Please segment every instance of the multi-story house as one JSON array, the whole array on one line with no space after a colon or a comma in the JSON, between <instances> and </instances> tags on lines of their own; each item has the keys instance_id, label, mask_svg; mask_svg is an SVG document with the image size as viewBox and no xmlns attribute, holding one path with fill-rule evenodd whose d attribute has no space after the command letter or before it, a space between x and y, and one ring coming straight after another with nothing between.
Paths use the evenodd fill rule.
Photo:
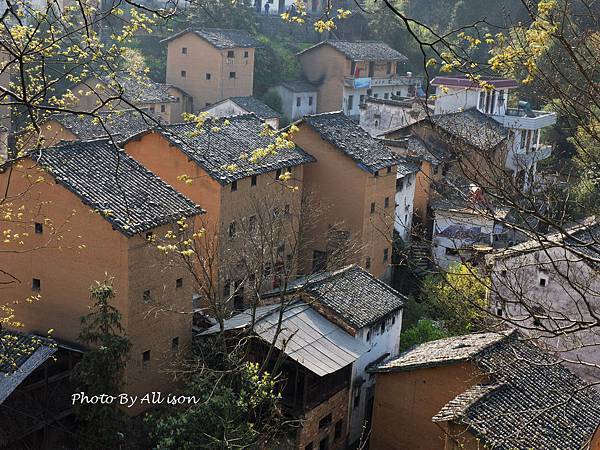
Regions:
<instances>
[{"instance_id":1,"label":"multi-story house","mask_svg":"<svg viewBox=\"0 0 600 450\"><path fill-rule=\"evenodd\" d=\"M303 220L303 234L307 243L302 246L304 253L301 259L301 272L308 273L326 268L333 269L342 261L346 264L355 263L379 278L388 276L391 260L395 207L397 155L380 142L372 137L355 122L341 112L335 112L306 116L297 123L299 130L293 137L294 142L315 157L317 162L306 167L304 174L304 192L313 204L314 218Z\"/></svg>"},{"instance_id":2,"label":"multi-story house","mask_svg":"<svg viewBox=\"0 0 600 450\"><path fill-rule=\"evenodd\" d=\"M266 104L252 96L245 97L232 97L213 104L201 110L213 117L224 117L244 114L253 113L274 129L278 129L281 115Z\"/></svg>"},{"instance_id":3,"label":"multi-story house","mask_svg":"<svg viewBox=\"0 0 600 450\"><path fill-rule=\"evenodd\" d=\"M300 80L286 81L274 89L281 98L282 112L288 120L296 120L305 115L317 113L317 87L310 83Z\"/></svg>"},{"instance_id":4,"label":"multi-story house","mask_svg":"<svg viewBox=\"0 0 600 450\"><path fill-rule=\"evenodd\" d=\"M402 68L407 61L406 57L383 42L373 41L351 41L326 40L300 52L298 56L305 78L318 88L317 113L342 110L346 114L357 118L360 114L359 105L370 96L375 98L390 99L394 96L403 97L414 97L421 85L421 77L414 76L409 72L403 74Z\"/></svg>"},{"instance_id":5,"label":"multi-story house","mask_svg":"<svg viewBox=\"0 0 600 450\"><path fill-rule=\"evenodd\" d=\"M190 94L193 98L193 111L197 112L207 106L230 97L249 96L253 94L255 51L259 44L247 31L231 29L193 29L189 28L164 40L167 44L167 61L166 82L179 88Z\"/></svg>"},{"instance_id":6,"label":"multi-story house","mask_svg":"<svg viewBox=\"0 0 600 450\"><path fill-rule=\"evenodd\" d=\"M264 123L252 113L206 121L199 129L196 123L174 124L143 132L129 139L123 146L127 152L193 201L201 201L206 212L198 226L206 231L201 242L208 246L201 250L210 252L212 275L208 281L227 298L236 291L231 308L244 309L243 287L239 284L253 273L239 268L245 264L262 264L265 273L273 277L273 283L277 284L277 273L285 267L288 273L295 271L299 242L299 229L304 171L314 159L300 148L281 148L255 159L251 157L254 150L265 149L274 143L278 137L264 133ZM257 234L266 238L260 244L254 239ZM200 304L207 309L212 305Z\"/></svg>"},{"instance_id":7,"label":"multi-story house","mask_svg":"<svg viewBox=\"0 0 600 450\"><path fill-rule=\"evenodd\" d=\"M166 364L191 346L192 314L180 314L181 310L191 312L192 277L183 265L169 265L170 259L148 242L150 236L178 232L180 220L190 224L202 210L107 140L69 143L36 151L2 166L0 181L7 200L6 212L19 210L19 220L14 219L4 231L2 264L7 270L3 275L3 299L15 308L16 315L24 325L24 331L45 334L52 328L56 339L77 343L82 317L91 311L90 286L111 277L115 295L113 304L123 316L121 322L132 345L124 376L124 391L136 395L154 391L168 391L174 388L173 379L163 371ZM133 408L127 411L134 414L141 410ZM26 301L39 296L39 301Z\"/></svg>"},{"instance_id":8,"label":"multi-story house","mask_svg":"<svg viewBox=\"0 0 600 450\"><path fill-rule=\"evenodd\" d=\"M414 209L415 194L417 183L417 177L420 170L420 166L419 162L411 158L399 158L396 177L395 211L394 228L397 235L404 243L410 242L412 229Z\"/></svg>"},{"instance_id":9,"label":"multi-story house","mask_svg":"<svg viewBox=\"0 0 600 450\"><path fill-rule=\"evenodd\" d=\"M184 113L191 112L192 105L190 96L180 88L173 85L153 82L146 74L131 74L124 72L115 72L114 77L100 76L102 77L92 76L72 88L71 92L75 99L71 102L77 110L90 112L99 108L103 110L127 110L135 107L151 115L156 116L166 123L180 122Z\"/></svg>"},{"instance_id":10,"label":"multi-story house","mask_svg":"<svg viewBox=\"0 0 600 450\"><path fill-rule=\"evenodd\" d=\"M600 331L595 322L596 312L600 306L598 263L600 224L594 216L576 225L565 227L564 231L532 237L527 241L494 253L488 259L491 274L490 305L494 314L508 319L511 325L518 328L553 352L560 358L571 362L568 367L587 381L597 384L600 379L599 363Z\"/></svg>"},{"instance_id":11,"label":"multi-story house","mask_svg":"<svg viewBox=\"0 0 600 450\"><path fill-rule=\"evenodd\" d=\"M505 165L526 187L530 185L537 169L537 162L549 158L552 148L541 141L541 129L554 125L556 121L556 113L543 111L533 110L529 104L523 101L515 102L516 107L509 107L509 95L511 91L517 88L518 84L515 80L491 77L482 77L479 83L464 76L438 76L432 80L431 85L436 87L435 115L454 113L472 108L492 118L510 132L508 151L506 156Z\"/></svg>"},{"instance_id":12,"label":"multi-story house","mask_svg":"<svg viewBox=\"0 0 600 450\"><path fill-rule=\"evenodd\" d=\"M278 289L263 294L261 301L272 304L257 307L255 311L248 310L224 322L224 331L229 334L242 331L245 335L255 318L253 333L262 341L274 344L286 357L282 365L282 403L286 414L302 421L302 426L296 434L290 447L301 449L312 448L342 449L366 439L373 398L373 378L366 373L368 368L398 354L404 297L362 269L355 266L349 266L336 271L324 272L300 278L288 284L285 291ZM267 353L254 343L249 358L263 358ZM221 332L221 325L216 325L199 335L204 338ZM282 326L278 331L280 313Z\"/></svg>"},{"instance_id":13,"label":"multi-story house","mask_svg":"<svg viewBox=\"0 0 600 450\"><path fill-rule=\"evenodd\" d=\"M366 440L373 399L374 378L366 373L368 368L398 354L400 338L403 307L405 298L389 286L359 267L353 265L335 271L318 273L299 278L287 286L287 295L297 295L324 317L338 326L366 348L352 364L347 410L349 415L346 420L349 444L357 444L363 439L363 445ZM281 290L270 293L280 299Z\"/></svg>"}]
</instances>

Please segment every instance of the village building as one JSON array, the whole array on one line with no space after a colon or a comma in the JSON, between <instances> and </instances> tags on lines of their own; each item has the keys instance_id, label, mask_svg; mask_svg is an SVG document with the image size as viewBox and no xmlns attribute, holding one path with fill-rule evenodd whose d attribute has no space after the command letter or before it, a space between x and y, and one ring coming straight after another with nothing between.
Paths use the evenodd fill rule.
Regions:
<instances>
[{"instance_id":1,"label":"village building","mask_svg":"<svg viewBox=\"0 0 600 450\"><path fill-rule=\"evenodd\" d=\"M212 117L225 117L253 113L274 129L278 129L281 115L263 102L250 95L245 97L232 97L213 104L203 109L202 111Z\"/></svg>"},{"instance_id":2,"label":"village building","mask_svg":"<svg viewBox=\"0 0 600 450\"><path fill-rule=\"evenodd\" d=\"M492 77L484 77L478 82L462 76L438 76L432 80L431 85L436 87L435 114L449 114L473 108L493 119L509 131L510 135L508 150L505 163L506 167L524 186L529 187L535 176L538 162L548 158L551 154L552 148L542 142L541 135L542 130L556 123L556 113L543 111L533 110L527 102L519 101L516 108L508 106L510 92L520 86L516 80Z\"/></svg>"},{"instance_id":3,"label":"village building","mask_svg":"<svg viewBox=\"0 0 600 450\"><path fill-rule=\"evenodd\" d=\"M282 83L274 89L281 99L282 111L283 115L290 121L297 120L306 115L317 113L317 87L309 82L301 80L293 80L291 81L286 81Z\"/></svg>"},{"instance_id":4,"label":"village building","mask_svg":"<svg viewBox=\"0 0 600 450\"><path fill-rule=\"evenodd\" d=\"M372 369L376 381L370 445L371 449L430 450L498 448L507 449L559 449L600 448L600 394L571 372L556 359L516 332L491 332L447 338L418 345Z\"/></svg>"},{"instance_id":5,"label":"village building","mask_svg":"<svg viewBox=\"0 0 600 450\"><path fill-rule=\"evenodd\" d=\"M367 350L357 358L353 364L349 389L348 408L348 443L356 444L364 437L365 429L370 418L373 398L373 377L367 374L367 368L387 358L398 354L400 338L404 297L386 284L359 267L353 265L335 271L318 273L300 278L288 284L286 293L300 296L308 304L329 320L338 325L356 339L366 346ZM281 289L265 295L265 302L271 296L279 298Z\"/></svg>"},{"instance_id":6,"label":"village building","mask_svg":"<svg viewBox=\"0 0 600 450\"><path fill-rule=\"evenodd\" d=\"M378 278L385 279L390 276L391 250L394 228L397 161L398 156L380 142L372 137L355 122L341 112L335 112L306 116L296 124L300 130L293 137L294 142L315 157L317 162L306 167L304 174L304 191L312 203L312 211L318 211L311 220L303 220L302 236L306 236L306 242L302 247L304 252L300 258L300 272L306 274L325 269L334 269L341 262L357 264Z\"/></svg>"},{"instance_id":7,"label":"village building","mask_svg":"<svg viewBox=\"0 0 600 450\"><path fill-rule=\"evenodd\" d=\"M193 97L193 112L197 112L208 106L225 99L240 96L251 96L253 92L255 53L256 48L261 44L245 30L208 28L196 29L191 28L180 32L164 40L167 44L166 82L183 90Z\"/></svg>"},{"instance_id":8,"label":"village building","mask_svg":"<svg viewBox=\"0 0 600 450\"><path fill-rule=\"evenodd\" d=\"M135 108L151 115L156 116L166 123L181 122L183 113L192 112L192 98L185 91L173 84L156 83L143 73L134 74L123 71L116 71L113 76L92 76L75 86L70 90L75 99L70 101L77 110L86 112L95 111L98 107L102 110L127 110Z\"/></svg>"},{"instance_id":9,"label":"village building","mask_svg":"<svg viewBox=\"0 0 600 450\"><path fill-rule=\"evenodd\" d=\"M387 131L394 130L405 127L424 118L428 112L423 100L418 98L401 98L394 95L389 99L371 97L367 97L359 106L360 114L359 124L374 137L384 135Z\"/></svg>"},{"instance_id":10,"label":"village building","mask_svg":"<svg viewBox=\"0 0 600 450\"><path fill-rule=\"evenodd\" d=\"M423 79L409 72L403 73L403 67L408 58L381 41L356 41L326 40L300 52L298 56L305 80L317 86L317 113L341 110L347 115L358 119L360 112L359 105L370 96L377 98L391 99L393 95L400 97L415 97Z\"/></svg>"},{"instance_id":11,"label":"village building","mask_svg":"<svg viewBox=\"0 0 600 450\"><path fill-rule=\"evenodd\" d=\"M4 299L15 302L15 314L24 325L23 331L44 334L54 328L53 338L68 342L77 343L81 317L91 312L90 285L111 278L115 293L114 304L122 316L121 322L132 345L124 376L124 391L137 395L148 392L173 389L173 379L161 369L180 353L190 349L192 324L191 314L178 314L179 311L191 311L192 279L186 267L168 264L170 258L149 243L149 238L179 231L179 222L191 223L203 210L179 193L107 140L69 143L39 150L4 164L0 177L0 182L7 197L23 217L4 233L6 251L2 253L2 265L11 269L3 274ZM24 241L32 251L22 251ZM133 407L128 413L134 414L141 411ZM39 297L39 301L25 301ZM150 313L161 310L165 313Z\"/></svg>"},{"instance_id":12,"label":"village building","mask_svg":"<svg viewBox=\"0 0 600 450\"><path fill-rule=\"evenodd\" d=\"M277 340L280 346L285 342L285 353L309 370L309 375L303 378L313 392L322 392L330 387L331 381L322 375L325 370L330 372L332 364L329 359L340 352L329 345L321 346L308 342L323 334L327 329L326 338L335 344L344 335L346 349L356 349L351 359L346 356L343 363L344 371L337 374L338 379L334 391L325 396L299 392L284 392L282 401L289 413L303 420L303 428L299 431L295 448L346 448L346 444L356 444L362 438L370 417L373 391L373 378L367 374L367 368L382 361L386 358L398 354L404 297L384 283L357 266L349 266L332 272L322 272L297 279L286 286L285 291L278 289L265 293L261 301L267 303L274 301L272 305L258 307L255 315L258 319L254 329L267 343L273 341L281 304L292 305L285 308L281 333ZM251 310L225 321L225 330L248 327L251 319ZM297 386L298 375L294 370L284 372L288 386ZM306 403L303 409L288 408L303 398ZM218 324L201 335L211 335L221 331ZM260 316L264 310L270 315L264 319ZM308 329L309 326L319 325L317 331ZM268 330L263 329L263 321L268 322ZM341 368L342 364L335 364L334 369Z\"/></svg>"},{"instance_id":13,"label":"village building","mask_svg":"<svg viewBox=\"0 0 600 450\"><path fill-rule=\"evenodd\" d=\"M150 114L146 115L135 110L118 110L116 111L101 111L92 115L68 113L53 115L39 124L40 135L32 132L24 132L17 142L21 148L29 149L36 148L39 144L43 147L51 147L63 141L84 141L102 138L110 138L117 142L123 141L140 132L163 122L160 117L155 117Z\"/></svg>"},{"instance_id":14,"label":"village building","mask_svg":"<svg viewBox=\"0 0 600 450\"><path fill-rule=\"evenodd\" d=\"M294 0L250 0L250 3L258 15L275 16L279 19L282 13L290 12L292 14L298 11ZM308 13L313 15L315 14L322 13L328 6L324 0L312 0L305 4Z\"/></svg>"},{"instance_id":15,"label":"village building","mask_svg":"<svg viewBox=\"0 0 600 450\"><path fill-rule=\"evenodd\" d=\"M201 202L207 213L196 226L205 230L203 241L211 246L214 276L211 281L226 298L235 292L232 309L244 309L244 293L239 283L250 274L240 271L241 259L256 259L272 278L272 283L277 284L279 270L295 271L297 266L304 171L315 159L300 148L281 148L256 158L252 158L252 152L272 146L278 137L264 132L264 122L252 113L230 117L208 120L199 128L196 123L173 124L140 133L127 141L124 147L127 152L193 201ZM264 252L275 245L277 252L274 260L264 261L262 256L245 254L246 246L255 244L254 234L271 226L270 239L262 244ZM283 182L283 175L290 178Z\"/></svg>"},{"instance_id":16,"label":"village building","mask_svg":"<svg viewBox=\"0 0 600 450\"><path fill-rule=\"evenodd\" d=\"M394 228L396 236L400 238L403 243L408 243L411 239L413 220L415 196L417 184L417 179L420 169L420 161L413 158L400 157L398 163L396 181L395 208Z\"/></svg>"},{"instance_id":17,"label":"village building","mask_svg":"<svg viewBox=\"0 0 600 450\"><path fill-rule=\"evenodd\" d=\"M418 167L417 173L410 172L403 177L401 182L397 177L396 196L397 209L410 204L412 195L412 218L406 218L397 224L397 230L402 235L402 227L406 230L410 223L411 229L418 228L417 235L428 235L432 225L431 216L431 203L435 196L434 185L441 181L446 172L445 167L447 155L435 147L428 144L414 134L404 138L397 138L393 132L389 134L384 134L380 141L406 161L409 168L411 163ZM397 219L402 217L402 210L397 210ZM414 181L414 187L410 184Z\"/></svg>"},{"instance_id":18,"label":"village building","mask_svg":"<svg viewBox=\"0 0 600 450\"><path fill-rule=\"evenodd\" d=\"M4 329L0 333L3 360L0 364L0 448L54 448L62 446L62 440L71 434L65 424L71 423L74 417L71 395L75 388L70 378L72 369L81 358L83 349L32 334L21 333Z\"/></svg>"},{"instance_id":19,"label":"village building","mask_svg":"<svg viewBox=\"0 0 600 450\"><path fill-rule=\"evenodd\" d=\"M223 330L231 339L235 338L235 334L254 335L257 339L249 341L248 359L263 362L271 342L279 352L272 355L273 362L278 360L282 376L279 392L284 412L289 418L302 420L302 425L289 439L290 443L285 447L303 450L309 448L326 448L340 450L347 448L347 426L349 394L352 365L368 348L365 344L355 339L347 332L300 299L283 305L278 303L247 310L224 321ZM199 334L199 340L221 333L221 326L218 324ZM281 353L285 356L282 362Z\"/></svg>"},{"instance_id":20,"label":"village building","mask_svg":"<svg viewBox=\"0 0 600 450\"><path fill-rule=\"evenodd\" d=\"M600 225L594 216L576 224L565 227L564 231L532 237L526 241L499 251L487 257L491 275L490 306L494 314L507 318L512 326L519 328L545 348L564 360L573 371L589 382L597 383L600 379L599 363L600 332L593 325L600 302L600 280L598 276L598 265Z\"/></svg>"}]
</instances>

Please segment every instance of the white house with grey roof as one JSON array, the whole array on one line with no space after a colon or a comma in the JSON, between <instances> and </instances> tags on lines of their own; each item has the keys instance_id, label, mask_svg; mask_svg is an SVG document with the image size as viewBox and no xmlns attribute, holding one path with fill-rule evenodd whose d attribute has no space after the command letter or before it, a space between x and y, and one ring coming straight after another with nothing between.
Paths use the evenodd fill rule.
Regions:
<instances>
[{"instance_id":1,"label":"white house with grey roof","mask_svg":"<svg viewBox=\"0 0 600 450\"><path fill-rule=\"evenodd\" d=\"M349 402L349 443L354 443L360 439L365 421L369 419L370 407L373 394L373 377L367 374L367 368L387 358L397 355L399 347L403 309L405 297L358 266L349 266L338 270L305 276L289 284L288 291L291 295L297 295L304 299L306 303L351 334L355 339L367 348L354 362L352 368L350 397ZM274 291L268 295L280 295L280 291Z\"/></svg>"},{"instance_id":2,"label":"white house with grey roof","mask_svg":"<svg viewBox=\"0 0 600 450\"><path fill-rule=\"evenodd\" d=\"M414 202L417 174L420 170L420 166L418 162L409 158L403 157L399 157L396 176L395 212L394 223L394 229L397 234L405 243L410 241L413 220Z\"/></svg>"},{"instance_id":3,"label":"white house with grey roof","mask_svg":"<svg viewBox=\"0 0 600 450\"><path fill-rule=\"evenodd\" d=\"M266 104L252 96L241 96L237 97L232 97L222 100L203 109L201 112L208 113L210 117L220 117L235 116L244 114L253 113L274 129L278 129L281 115Z\"/></svg>"},{"instance_id":4,"label":"white house with grey roof","mask_svg":"<svg viewBox=\"0 0 600 450\"><path fill-rule=\"evenodd\" d=\"M473 108L489 116L510 132L509 152L507 156L506 167L528 187L532 182L537 170L537 162L546 159L550 156L552 148L542 142L541 134L543 129L556 124L556 112L534 110L527 102L519 101L516 107L508 107L510 92L515 90L519 85L516 80L493 77L483 77L477 82L463 75L459 76L437 76L430 82L436 89L435 114L443 114L454 113Z\"/></svg>"},{"instance_id":5,"label":"white house with grey roof","mask_svg":"<svg viewBox=\"0 0 600 450\"><path fill-rule=\"evenodd\" d=\"M289 120L296 120L308 114L315 114L317 111L317 87L309 82L300 80L295 80L291 81L286 81L273 89L281 98L282 111L285 117Z\"/></svg>"},{"instance_id":6,"label":"white house with grey roof","mask_svg":"<svg viewBox=\"0 0 600 450\"><path fill-rule=\"evenodd\" d=\"M532 236L530 240L497 252L488 257L492 286L490 293L492 313L507 319L512 326L535 338L538 343L564 360L570 362L569 366L577 374L588 381L596 383L600 382L600 330L596 319L600 306L600 279L598 272L600 265L600 225L597 218L592 217L547 235Z\"/></svg>"}]
</instances>

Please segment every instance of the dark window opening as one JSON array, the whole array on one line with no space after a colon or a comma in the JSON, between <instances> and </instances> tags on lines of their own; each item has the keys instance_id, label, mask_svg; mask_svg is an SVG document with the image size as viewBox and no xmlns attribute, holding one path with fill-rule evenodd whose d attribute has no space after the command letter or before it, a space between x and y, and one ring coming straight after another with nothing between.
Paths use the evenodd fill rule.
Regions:
<instances>
[{"instance_id":1,"label":"dark window opening","mask_svg":"<svg viewBox=\"0 0 600 450\"><path fill-rule=\"evenodd\" d=\"M297 97L296 100L296 106L299 107L301 106L301 97Z\"/></svg>"},{"instance_id":2,"label":"dark window opening","mask_svg":"<svg viewBox=\"0 0 600 450\"><path fill-rule=\"evenodd\" d=\"M208 80L211 80L211 73L206 73L205 77L207 81Z\"/></svg>"},{"instance_id":3,"label":"dark window opening","mask_svg":"<svg viewBox=\"0 0 600 450\"><path fill-rule=\"evenodd\" d=\"M151 291L149 290L145 290L143 293L143 302L145 303L149 303L151 300Z\"/></svg>"},{"instance_id":4,"label":"dark window opening","mask_svg":"<svg viewBox=\"0 0 600 450\"><path fill-rule=\"evenodd\" d=\"M41 223L36 222L35 225L35 233L40 234L44 233L43 232L43 224Z\"/></svg>"},{"instance_id":5,"label":"dark window opening","mask_svg":"<svg viewBox=\"0 0 600 450\"><path fill-rule=\"evenodd\" d=\"M384 249L383 254L383 261L386 262L388 261L389 253L389 249L385 248L387 249Z\"/></svg>"},{"instance_id":6,"label":"dark window opening","mask_svg":"<svg viewBox=\"0 0 600 450\"><path fill-rule=\"evenodd\" d=\"M311 106L313 105L313 97L311 96L309 96L308 101L308 105Z\"/></svg>"},{"instance_id":7,"label":"dark window opening","mask_svg":"<svg viewBox=\"0 0 600 450\"><path fill-rule=\"evenodd\" d=\"M248 51L244 51L244 58L248 58L249 57L249 53Z\"/></svg>"},{"instance_id":8,"label":"dark window opening","mask_svg":"<svg viewBox=\"0 0 600 450\"><path fill-rule=\"evenodd\" d=\"M388 167L387 168L387 172L388 174L391 173L392 169L392 167L390 166Z\"/></svg>"},{"instance_id":9,"label":"dark window opening","mask_svg":"<svg viewBox=\"0 0 600 450\"><path fill-rule=\"evenodd\" d=\"M277 169L275 177L276 181L277 179L278 181L282 173L281 169Z\"/></svg>"},{"instance_id":10,"label":"dark window opening","mask_svg":"<svg viewBox=\"0 0 600 450\"><path fill-rule=\"evenodd\" d=\"M365 263L365 267L366 269L370 269L371 267L371 258L369 257L367 257Z\"/></svg>"},{"instance_id":11,"label":"dark window opening","mask_svg":"<svg viewBox=\"0 0 600 450\"><path fill-rule=\"evenodd\" d=\"M162 113L166 112L166 105L161 105L160 108L161 112L164 112Z\"/></svg>"},{"instance_id":12,"label":"dark window opening","mask_svg":"<svg viewBox=\"0 0 600 450\"><path fill-rule=\"evenodd\" d=\"M181 50L182 54L187 54L187 48L185 47L184 46Z\"/></svg>"},{"instance_id":13,"label":"dark window opening","mask_svg":"<svg viewBox=\"0 0 600 450\"><path fill-rule=\"evenodd\" d=\"M229 50L227 53L227 57L230 58L234 58L234 52L233 50Z\"/></svg>"},{"instance_id":14,"label":"dark window opening","mask_svg":"<svg viewBox=\"0 0 600 450\"><path fill-rule=\"evenodd\" d=\"M41 280L36 278L33 278L32 281L32 290L37 292L41 290Z\"/></svg>"},{"instance_id":15,"label":"dark window opening","mask_svg":"<svg viewBox=\"0 0 600 450\"><path fill-rule=\"evenodd\" d=\"M176 288L180 288L183 287L183 278L178 278L176 281Z\"/></svg>"},{"instance_id":16,"label":"dark window opening","mask_svg":"<svg viewBox=\"0 0 600 450\"><path fill-rule=\"evenodd\" d=\"M150 350L146 350L148 351L143 352L142 357L142 364L144 368L145 368L149 367L150 363Z\"/></svg>"},{"instance_id":17,"label":"dark window opening","mask_svg":"<svg viewBox=\"0 0 600 450\"><path fill-rule=\"evenodd\" d=\"M237 181L233 181L231 184L231 192L233 192L237 191Z\"/></svg>"},{"instance_id":18,"label":"dark window opening","mask_svg":"<svg viewBox=\"0 0 600 450\"><path fill-rule=\"evenodd\" d=\"M376 206L375 202L372 202L370 208L370 213L373 214L375 213Z\"/></svg>"},{"instance_id":19,"label":"dark window opening","mask_svg":"<svg viewBox=\"0 0 600 450\"><path fill-rule=\"evenodd\" d=\"M231 238L235 237L236 233L236 223L237 222L233 221L229 224L228 234L230 238Z\"/></svg>"},{"instance_id":20,"label":"dark window opening","mask_svg":"<svg viewBox=\"0 0 600 450\"><path fill-rule=\"evenodd\" d=\"M547 284L547 280L544 278L540 278L539 283L539 284L541 287L545 287Z\"/></svg>"},{"instance_id":21,"label":"dark window opening","mask_svg":"<svg viewBox=\"0 0 600 450\"><path fill-rule=\"evenodd\" d=\"M185 78L187 76L187 72L184 70L182 70L181 73L181 77Z\"/></svg>"},{"instance_id":22,"label":"dark window opening","mask_svg":"<svg viewBox=\"0 0 600 450\"><path fill-rule=\"evenodd\" d=\"M330 413L319 420L319 429L321 430L329 426L332 422L332 414Z\"/></svg>"},{"instance_id":23,"label":"dark window opening","mask_svg":"<svg viewBox=\"0 0 600 450\"><path fill-rule=\"evenodd\" d=\"M252 175L251 178L251 186L256 186L257 184L257 175Z\"/></svg>"},{"instance_id":24,"label":"dark window opening","mask_svg":"<svg viewBox=\"0 0 600 450\"><path fill-rule=\"evenodd\" d=\"M229 74L229 78L231 79L235 79L236 77L236 72L230 72Z\"/></svg>"},{"instance_id":25,"label":"dark window opening","mask_svg":"<svg viewBox=\"0 0 600 450\"><path fill-rule=\"evenodd\" d=\"M315 250L313 252L313 260L312 269L313 273L321 271L326 269L327 265L327 253L323 251Z\"/></svg>"},{"instance_id":26,"label":"dark window opening","mask_svg":"<svg viewBox=\"0 0 600 450\"><path fill-rule=\"evenodd\" d=\"M172 338L171 346L171 350L174 351L178 351L179 347L179 337L176 337Z\"/></svg>"},{"instance_id":27,"label":"dark window opening","mask_svg":"<svg viewBox=\"0 0 600 450\"><path fill-rule=\"evenodd\" d=\"M389 208L389 197L385 197L384 202L384 208Z\"/></svg>"}]
</instances>

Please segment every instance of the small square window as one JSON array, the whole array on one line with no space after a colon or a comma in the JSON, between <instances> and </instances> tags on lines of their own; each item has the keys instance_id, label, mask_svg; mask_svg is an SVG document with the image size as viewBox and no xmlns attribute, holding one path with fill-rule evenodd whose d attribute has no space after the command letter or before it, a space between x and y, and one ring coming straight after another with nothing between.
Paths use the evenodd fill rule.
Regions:
<instances>
[{"instance_id":1,"label":"small square window","mask_svg":"<svg viewBox=\"0 0 600 450\"><path fill-rule=\"evenodd\" d=\"M181 76L182 78L186 78L187 74L188 73L184 70L181 71Z\"/></svg>"},{"instance_id":2,"label":"small square window","mask_svg":"<svg viewBox=\"0 0 600 450\"><path fill-rule=\"evenodd\" d=\"M145 290L143 293L143 302L145 303L149 303L151 300L151 291L149 290Z\"/></svg>"},{"instance_id":3,"label":"small square window","mask_svg":"<svg viewBox=\"0 0 600 450\"><path fill-rule=\"evenodd\" d=\"M503 310L501 308L497 308L497 309L496 313L498 317L502 317L503 313Z\"/></svg>"},{"instance_id":4,"label":"small square window","mask_svg":"<svg viewBox=\"0 0 600 450\"><path fill-rule=\"evenodd\" d=\"M502 270L501 272L501 276L504 277L508 276L507 275L507 270Z\"/></svg>"},{"instance_id":5,"label":"small square window","mask_svg":"<svg viewBox=\"0 0 600 450\"><path fill-rule=\"evenodd\" d=\"M230 58L234 58L234 52L233 50L229 50L227 53L227 57Z\"/></svg>"},{"instance_id":6,"label":"small square window","mask_svg":"<svg viewBox=\"0 0 600 450\"><path fill-rule=\"evenodd\" d=\"M176 288L180 288L183 287L183 278L178 278L176 281Z\"/></svg>"},{"instance_id":7,"label":"small square window","mask_svg":"<svg viewBox=\"0 0 600 450\"><path fill-rule=\"evenodd\" d=\"M233 192L237 191L237 181L233 181L231 184L231 192Z\"/></svg>"},{"instance_id":8,"label":"small square window","mask_svg":"<svg viewBox=\"0 0 600 450\"><path fill-rule=\"evenodd\" d=\"M142 357L142 365L144 368L148 368L150 364L150 350L146 350L148 351L143 352Z\"/></svg>"},{"instance_id":9,"label":"small square window","mask_svg":"<svg viewBox=\"0 0 600 450\"><path fill-rule=\"evenodd\" d=\"M375 177L378 177L379 175L379 171L375 171L374 174Z\"/></svg>"},{"instance_id":10,"label":"small square window","mask_svg":"<svg viewBox=\"0 0 600 450\"><path fill-rule=\"evenodd\" d=\"M184 47L181 49L181 53L183 54L187 54L187 49L188 48Z\"/></svg>"},{"instance_id":11,"label":"small square window","mask_svg":"<svg viewBox=\"0 0 600 450\"><path fill-rule=\"evenodd\" d=\"M541 287L545 287L547 284L547 280L544 278L540 278L539 283L539 284Z\"/></svg>"},{"instance_id":12,"label":"small square window","mask_svg":"<svg viewBox=\"0 0 600 450\"><path fill-rule=\"evenodd\" d=\"M251 186L256 186L257 184L257 175L252 175L251 178Z\"/></svg>"},{"instance_id":13,"label":"small square window","mask_svg":"<svg viewBox=\"0 0 600 450\"><path fill-rule=\"evenodd\" d=\"M374 203L373 201L370 206L370 213L373 214L375 213L376 205L375 201Z\"/></svg>"},{"instance_id":14,"label":"small square window","mask_svg":"<svg viewBox=\"0 0 600 450\"><path fill-rule=\"evenodd\" d=\"M235 79L236 77L236 72L230 72L229 74L229 78L231 79Z\"/></svg>"},{"instance_id":15,"label":"small square window","mask_svg":"<svg viewBox=\"0 0 600 450\"><path fill-rule=\"evenodd\" d=\"M319 429L321 430L327 427L331 424L332 420L332 414L330 413L319 420Z\"/></svg>"},{"instance_id":16,"label":"small square window","mask_svg":"<svg viewBox=\"0 0 600 450\"><path fill-rule=\"evenodd\" d=\"M41 280L36 278L33 278L32 281L32 291L33 291L37 292L41 290Z\"/></svg>"},{"instance_id":17,"label":"small square window","mask_svg":"<svg viewBox=\"0 0 600 450\"><path fill-rule=\"evenodd\" d=\"M179 347L179 337L176 337L172 338L171 346L171 350L174 351L178 351Z\"/></svg>"},{"instance_id":18,"label":"small square window","mask_svg":"<svg viewBox=\"0 0 600 450\"><path fill-rule=\"evenodd\" d=\"M249 57L249 53L248 51L244 51L244 58L248 58Z\"/></svg>"},{"instance_id":19,"label":"small square window","mask_svg":"<svg viewBox=\"0 0 600 450\"><path fill-rule=\"evenodd\" d=\"M161 105L160 108L161 112L164 112L162 113L166 112L166 105Z\"/></svg>"},{"instance_id":20,"label":"small square window","mask_svg":"<svg viewBox=\"0 0 600 450\"><path fill-rule=\"evenodd\" d=\"M211 73L206 73L205 76L206 80L211 80Z\"/></svg>"},{"instance_id":21,"label":"small square window","mask_svg":"<svg viewBox=\"0 0 600 450\"><path fill-rule=\"evenodd\" d=\"M235 237L236 233L236 223L237 222L233 221L229 224L229 228L228 233L230 238L231 238Z\"/></svg>"},{"instance_id":22,"label":"small square window","mask_svg":"<svg viewBox=\"0 0 600 450\"><path fill-rule=\"evenodd\" d=\"M41 223L36 222L35 225L35 233L38 234L42 234L43 232L43 224Z\"/></svg>"},{"instance_id":23,"label":"small square window","mask_svg":"<svg viewBox=\"0 0 600 450\"><path fill-rule=\"evenodd\" d=\"M385 197L384 202L384 208L389 208L389 197Z\"/></svg>"},{"instance_id":24,"label":"small square window","mask_svg":"<svg viewBox=\"0 0 600 450\"><path fill-rule=\"evenodd\" d=\"M387 249L384 249L383 254L383 262L387 262L389 257L389 249L385 248Z\"/></svg>"}]
</instances>

